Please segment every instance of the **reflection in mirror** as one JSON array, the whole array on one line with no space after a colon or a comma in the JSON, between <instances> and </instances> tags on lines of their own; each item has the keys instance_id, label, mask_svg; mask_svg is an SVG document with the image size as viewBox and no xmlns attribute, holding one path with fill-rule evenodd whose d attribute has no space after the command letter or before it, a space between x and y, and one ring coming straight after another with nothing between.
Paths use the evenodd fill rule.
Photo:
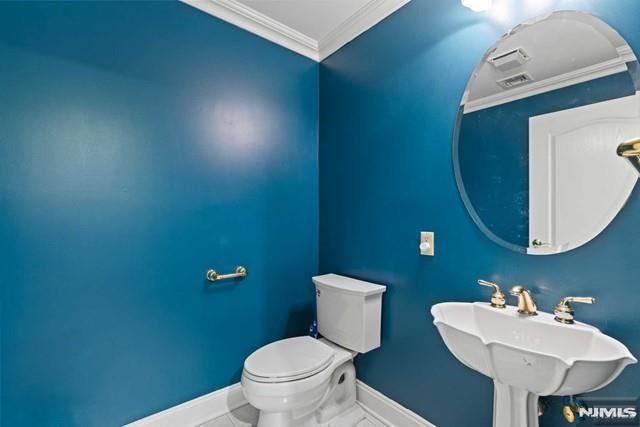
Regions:
<instances>
[{"instance_id":1,"label":"reflection in mirror","mask_svg":"<svg viewBox=\"0 0 640 427\"><path fill-rule=\"evenodd\" d=\"M626 158L620 156L617 150L621 143L640 137L640 68L632 49L616 31L596 17L578 11L562 11L534 19L516 27L496 42L486 53L474 71L463 96L454 136L454 167L458 186L463 200L473 219L483 232L494 241L515 251L538 255L564 252L585 244L602 232L622 208L638 180L638 172Z\"/></svg>"},{"instance_id":2,"label":"reflection in mirror","mask_svg":"<svg viewBox=\"0 0 640 427\"><path fill-rule=\"evenodd\" d=\"M640 174L640 137L635 139L629 140L624 142L619 145L617 151L618 155L628 160Z\"/></svg>"}]
</instances>

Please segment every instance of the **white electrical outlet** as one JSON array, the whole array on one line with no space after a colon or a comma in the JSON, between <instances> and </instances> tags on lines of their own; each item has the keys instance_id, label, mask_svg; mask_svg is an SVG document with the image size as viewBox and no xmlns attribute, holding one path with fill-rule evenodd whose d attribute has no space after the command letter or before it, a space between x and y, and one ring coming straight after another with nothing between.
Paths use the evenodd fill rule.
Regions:
<instances>
[{"instance_id":1,"label":"white electrical outlet","mask_svg":"<svg viewBox=\"0 0 640 427\"><path fill-rule=\"evenodd\" d=\"M422 231L424 232L420 232L420 244L419 246L420 254L426 256L434 256L435 244L434 237L434 232Z\"/></svg>"}]
</instances>

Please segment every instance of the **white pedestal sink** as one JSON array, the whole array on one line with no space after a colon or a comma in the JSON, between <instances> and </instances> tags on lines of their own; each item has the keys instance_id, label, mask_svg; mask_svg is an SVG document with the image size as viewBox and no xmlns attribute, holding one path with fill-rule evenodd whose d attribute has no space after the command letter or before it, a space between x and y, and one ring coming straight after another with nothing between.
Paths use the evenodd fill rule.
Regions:
<instances>
[{"instance_id":1,"label":"white pedestal sink","mask_svg":"<svg viewBox=\"0 0 640 427\"><path fill-rule=\"evenodd\" d=\"M431 310L435 324L447 347L461 363L493 379L494 383L494 427L538 427L538 397L550 395L572 395L595 390L605 386L615 379L626 366L638 362L623 344L601 332L596 328L579 322L569 325L556 322L553 315L541 312L536 316L525 316L518 313L516 308L508 306L502 309L493 308L487 303L441 303L433 306Z\"/></svg>"}]
</instances>

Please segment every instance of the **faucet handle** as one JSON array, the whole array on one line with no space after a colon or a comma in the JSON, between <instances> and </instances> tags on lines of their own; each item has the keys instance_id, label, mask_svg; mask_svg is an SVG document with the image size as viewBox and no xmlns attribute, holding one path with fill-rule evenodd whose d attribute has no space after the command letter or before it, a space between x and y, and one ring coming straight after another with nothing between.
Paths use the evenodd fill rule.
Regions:
<instances>
[{"instance_id":1,"label":"faucet handle","mask_svg":"<svg viewBox=\"0 0 640 427\"><path fill-rule=\"evenodd\" d=\"M481 279L476 282L480 285L489 287L493 289L493 293L491 295L491 306L495 308L506 308L506 303L505 296L498 284L486 281Z\"/></svg>"},{"instance_id":2,"label":"faucet handle","mask_svg":"<svg viewBox=\"0 0 640 427\"><path fill-rule=\"evenodd\" d=\"M574 311L570 303L574 302L581 303L590 304L594 304L596 301L594 297L566 297L561 299L554 309L554 320L561 323L568 324L574 324Z\"/></svg>"}]
</instances>

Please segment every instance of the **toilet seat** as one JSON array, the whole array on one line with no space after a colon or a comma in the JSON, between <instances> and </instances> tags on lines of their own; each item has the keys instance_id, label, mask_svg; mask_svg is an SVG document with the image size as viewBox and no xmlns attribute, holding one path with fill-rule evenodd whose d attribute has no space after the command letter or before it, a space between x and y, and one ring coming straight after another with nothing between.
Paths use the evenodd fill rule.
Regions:
<instances>
[{"instance_id":1,"label":"toilet seat","mask_svg":"<svg viewBox=\"0 0 640 427\"><path fill-rule=\"evenodd\" d=\"M321 341L307 336L302 336L276 341L257 350L246 359L244 365L244 375L254 381L266 383L277 383L288 382L303 379L315 375L329 367L334 360L335 352L332 348Z\"/></svg>"}]
</instances>

